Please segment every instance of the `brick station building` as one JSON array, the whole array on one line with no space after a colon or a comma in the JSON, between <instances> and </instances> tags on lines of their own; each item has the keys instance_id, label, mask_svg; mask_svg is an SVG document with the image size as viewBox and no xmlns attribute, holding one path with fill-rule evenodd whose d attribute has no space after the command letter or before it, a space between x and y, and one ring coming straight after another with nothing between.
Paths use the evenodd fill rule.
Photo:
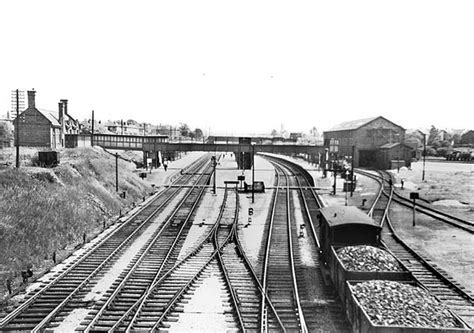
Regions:
<instances>
[{"instance_id":1,"label":"brick station building","mask_svg":"<svg viewBox=\"0 0 474 333\"><path fill-rule=\"evenodd\" d=\"M403 143L405 136L405 129L381 116L369 118L349 121L340 124L323 133L324 139L324 146L328 149L334 150L330 143L337 143L337 158L344 156L350 157L354 149L354 167L372 167L380 169L387 169L396 168L397 165L404 166L410 166L412 153L413 148ZM335 158L336 153L332 153L331 159Z\"/></svg>"},{"instance_id":2,"label":"brick station building","mask_svg":"<svg viewBox=\"0 0 474 333\"><path fill-rule=\"evenodd\" d=\"M79 133L79 122L68 114L67 104L68 100L62 99L58 104L58 111L56 112L38 108L36 106L35 97L36 91L28 91L28 108L24 111L14 120L15 132L15 141L18 134L18 141L20 146L33 147L40 147L54 149L65 147L65 134L75 134Z\"/></svg>"}]
</instances>

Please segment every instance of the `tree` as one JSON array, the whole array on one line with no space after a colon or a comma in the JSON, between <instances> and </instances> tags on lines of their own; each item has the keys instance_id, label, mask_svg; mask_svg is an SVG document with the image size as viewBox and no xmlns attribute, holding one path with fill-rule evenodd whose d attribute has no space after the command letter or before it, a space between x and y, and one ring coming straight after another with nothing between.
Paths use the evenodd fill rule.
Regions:
<instances>
[{"instance_id":1,"label":"tree","mask_svg":"<svg viewBox=\"0 0 474 333\"><path fill-rule=\"evenodd\" d=\"M429 145L433 145L434 142L439 141L439 131L436 127L432 125L430 130L429 133L428 140L427 144Z\"/></svg>"},{"instance_id":2,"label":"tree","mask_svg":"<svg viewBox=\"0 0 474 333\"><path fill-rule=\"evenodd\" d=\"M447 147L441 147L437 149L436 150L436 155L441 157L445 157L447 155L448 149Z\"/></svg>"},{"instance_id":3,"label":"tree","mask_svg":"<svg viewBox=\"0 0 474 333\"><path fill-rule=\"evenodd\" d=\"M0 122L0 149L3 145L4 146L8 147L12 138L12 132L8 125L8 123L4 122Z\"/></svg>"},{"instance_id":4,"label":"tree","mask_svg":"<svg viewBox=\"0 0 474 333\"><path fill-rule=\"evenodd\" d=\"M190 136L189 133L190 133L190 129L188 125L185 123L180 123L180 125L178 129L181 135L181 136L186 137Z\"/></svg>"},{"instance_id":5,"label":"tree","mask_svg":"<svg viewBox=\"0 0 474 333\"><path fill-rule=\"evenodd\" d=\"M278 133L276 129L273 129L271 132L271 136L274 137L278 136Z\"/></svg>"},{"instance_id":6,"label":"tree","mask_svg":"<svg viewBox=\"0 0 474 333\"><path fill-rule=\"evenodd\" d=\"M319 136L319 133L316 127L314 125L310 130L310 135L317 137Z\"/></svg>"},{"instance_id":7,"label":"tree","mask_svg":"<svg viewBox=\"0 0 474 333\"><path fill-rule=\"evenodd\" d=\"M459 144L461 140L461 135L459 134L454 134L452 140L453 138L453 143L455 144Z\"/></svg>"},{"instance_id":8,"label":"tree","mask_svg":"<svg viewBox=\"0 0 474 333\"><path fill-rule=\"evenodd\" d=\"M198 139L203 137L203 132L200 128L196 128L194 131L194 135L196 139L197 138Z\"/></svg>"}]
</instances>

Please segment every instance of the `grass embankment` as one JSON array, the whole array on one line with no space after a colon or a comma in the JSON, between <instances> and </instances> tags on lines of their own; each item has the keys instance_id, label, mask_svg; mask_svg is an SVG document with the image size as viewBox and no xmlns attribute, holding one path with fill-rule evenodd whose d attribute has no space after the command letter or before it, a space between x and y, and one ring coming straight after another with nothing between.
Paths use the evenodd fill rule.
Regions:
<instances>
[{"instance_id":1,"label":"grass embankment","mask_svg":"<svg viewBox=\"0 0 474 333\"><path fill-rule=\"evenodd\" d=\"M13 280L15 289L21 282L20 271L33 264L33 270L36 274L52 265L52 253L56 251L59 257L69 254L75 245L82 243L84 232L89 239L100 232L105 222L111 222L111 218L118 215L120 210L130 206L132 202L140 201L150 190L149 185L145 184L134 172L135 164L119 160L119 183L120 191L126 191L127 195L125 199L119 197L115 191L115 158L99 148L83 148L61 150L61 163L57 168L48 169L33 167L23 167L19 169L7 168L0 171L0 300L6 293L5 283L8 278Z\"/></svg>"}]
</instances>

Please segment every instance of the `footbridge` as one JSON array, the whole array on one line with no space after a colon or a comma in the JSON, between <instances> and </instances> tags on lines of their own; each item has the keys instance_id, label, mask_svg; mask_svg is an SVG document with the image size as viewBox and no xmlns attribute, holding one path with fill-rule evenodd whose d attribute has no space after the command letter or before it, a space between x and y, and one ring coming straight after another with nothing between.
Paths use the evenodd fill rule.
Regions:
<instances>
[{"instance_id":1,"label":"footbridge","mask_svg":"<svg viewBox=\"0 0 474 333\"><path fill-rule=\"evenodd\" d=\"M66 137L66 147L70 148L90 146L99 146L105 149L120 150L134 150L143 151L144 155L144 162L148 158L157 158L159 154L167 159L171 159L179 152L199 151L206 152L232 152L240 154L270 153L288 155L305 154L308 160L315 162L324 154L324 146L298 144L293 141L278 141L259 138L243 137L214 137L210 140L200 142L198 141L188 141L170 142L168 136L159 135L151 136L125 135L105 134L68 134Z\"/></svg>"},{"instance_id":2,"label":"footbridge","mask_svg":"<svg viewBox=\"0 0 474 333\"><path fill-rule=\"evenodd\" d=\"M305 154L311 156L317 156L320 154L324 153L324 146L289 144L266 144L232 143L207 143L163 142L155 142L153 143L143 143L143 150L150 153L179 151L183 152L188 151L221 152L261 153L270 153L287 155L298 154Z\"/></svg>"}]
</instances>

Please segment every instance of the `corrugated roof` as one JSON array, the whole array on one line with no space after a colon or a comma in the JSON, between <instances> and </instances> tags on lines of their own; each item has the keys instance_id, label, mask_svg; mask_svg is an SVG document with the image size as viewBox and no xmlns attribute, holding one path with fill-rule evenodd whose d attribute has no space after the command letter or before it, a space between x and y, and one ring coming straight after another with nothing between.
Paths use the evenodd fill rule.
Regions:
<instances>
[{"instance_id":1,"label":"corrugated roof","mask_svg":"<svg viewBox=\"0 0 474 333\"><path fill-rule=\"evenodd\" d=\"M351 130L356 129L372 121L379 117L370 117L372 118L367 118L349 121L341 123L335 126L328 131L332 131Z\"/></svg>"},{"instance_id":2,"label":"corrugated roof","mask_svg":"<svg viewBox=\"0 0 474 333\"><path fill-rule=\"evenodd\" d=\"M43 109L36 108L40 113L48 119L53 126L57 126L59 127L61 126L58 119L56 118L57 116L57 112L52 111Z\"/></svg>"}]
</instances>

